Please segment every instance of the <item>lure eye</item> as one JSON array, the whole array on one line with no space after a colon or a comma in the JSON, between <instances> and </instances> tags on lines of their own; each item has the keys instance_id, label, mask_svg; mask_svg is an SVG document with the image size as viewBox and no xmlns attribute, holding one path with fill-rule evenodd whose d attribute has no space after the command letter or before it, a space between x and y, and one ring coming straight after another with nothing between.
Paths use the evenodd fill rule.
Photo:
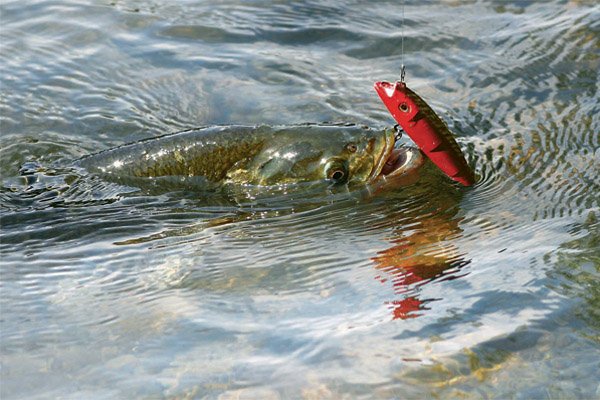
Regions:
<instances>
[{"instance_id":1,"label":"lure eye","mask_svg":"<svg viewBox=\"0 0 600 400\"><path fill-rule=\"evenodd\" d=\"M350 143L346 145L346 149L350 152L353 153L357 151L357 145L353 143Z\"/></svg>"},{"instance_id":2,"label":"lure eye","mask_svg":"<svg viewBox=\"0 0 600 400\"><path fill-rule=\"evenodd\" d=\"M403 103L400 104L398 108L399 108L399 110L405 113L409 112L410 110L410 106L409 108L408 104L403 102Z\"/></svg>"}]
</instances>

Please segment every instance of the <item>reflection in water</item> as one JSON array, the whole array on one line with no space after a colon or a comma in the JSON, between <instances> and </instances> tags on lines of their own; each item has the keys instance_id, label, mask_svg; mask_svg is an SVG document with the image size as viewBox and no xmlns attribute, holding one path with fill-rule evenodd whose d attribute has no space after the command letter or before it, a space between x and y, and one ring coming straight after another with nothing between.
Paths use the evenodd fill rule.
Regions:
<instances>
[{"instance_id":1,"label":"reflection in water","mask_svg":"<svg viewBox=\"0 0 600 400\"><path fill-rule=\"evenodd\" d=\"M432 214L425 217L417 215L407 216L418 221L409 226L396 229L390 241L394 246L380 252L372 259L377 269L384 273L377 277L383 284L390 279L395 293L403 298L388 302L393 313L393 319L406 319L421 316L421 312L428 309L426 303L440 299L421 299L418 288L433 281L440 281L458 278L466 274L459 274L460 270L471 261L455 246L455 240L461 236L462 231L459 226L460 219L455 216L457 208L452 206L448 211L438 210L437 214Z\"/></svg>"},{"instance_id":2,"label":"reflection in water","mask_svg":"<svg viewBox=\"0 0 600 400\"><path fill-rule=\"evenodd\" d=\"M413 318L419 316L418 311L426 309L425 303L439 299L420 299L418 293L419 287L430 282L457 278L464 275L457 275L458 271L469 263L451 242L443 243L461 232L454 221L436 221L432 226L417 227L414 232L405 237L393 240L394 246L386 250L379 252L377 256L372 259L375 263L376 268L384 272L385 276L377 277L383 282L391 279L395 294L406 297L401 300L390 301L393 311L394 319L400 319Z\"/></svg>"}]
</instances>

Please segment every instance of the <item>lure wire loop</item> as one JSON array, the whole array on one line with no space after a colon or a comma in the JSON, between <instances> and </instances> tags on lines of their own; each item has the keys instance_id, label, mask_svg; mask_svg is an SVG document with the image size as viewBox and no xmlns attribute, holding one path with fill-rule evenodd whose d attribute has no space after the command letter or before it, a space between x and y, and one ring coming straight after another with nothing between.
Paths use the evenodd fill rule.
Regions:
<instances>
[{"instance_id":1,"label":"lure wire loop","mask_svg":"<svg viewBox=\"0 0 600 400\"><path fill-rule=\"evenodd\" d=\"M400 125L401 124L397 124L394 126L395 136L395 141L399 141L401 139L404 132L404 131Z\"/></svg>"}]
</instances>

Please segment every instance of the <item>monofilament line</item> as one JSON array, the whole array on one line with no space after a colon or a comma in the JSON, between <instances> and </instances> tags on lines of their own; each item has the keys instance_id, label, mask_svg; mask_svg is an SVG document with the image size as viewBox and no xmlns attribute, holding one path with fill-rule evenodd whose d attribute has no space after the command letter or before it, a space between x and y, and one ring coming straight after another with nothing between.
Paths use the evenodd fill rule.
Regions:
<instances>
[{"instance_id":1,"label":"monofilament line","mask_svg":"<svg viewBox=\"0 0 600 400\"><path fill-rule=\"evenodd\" d=\"M405 21L404 10L404 6L405 0L402 0L401 3L402 12L401 27L401 77L400 82L404 82L405 75L404 54L404 29Z\"/></svg>"}]
</instances>

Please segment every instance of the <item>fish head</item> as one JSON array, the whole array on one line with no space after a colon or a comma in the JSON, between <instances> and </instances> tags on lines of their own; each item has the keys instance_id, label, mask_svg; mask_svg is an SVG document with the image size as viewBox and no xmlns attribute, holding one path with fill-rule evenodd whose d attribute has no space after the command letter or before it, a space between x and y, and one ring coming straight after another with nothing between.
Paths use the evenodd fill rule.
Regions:
<instances>
[{"instance_id":1,"label":"fish head","mask_svg":"<svg viewBox=\"0 0 600 400\"><path fill-rule=\"evenodd\" d=\"M423 164L423 157L418 149L396 145L396 134L393 129L375 130L363 126L353 125L306 125L293 127L283 127L275 132L263 149L247 166L246 183L256 184L264 186L326 180L333 184L345 184L379 182L383 180L390 182L392 178L415 171Z\"/></svg>"},{"instance_id":2,"label":"fish head","mask_svg":"<svg viewBox=\"0 0 600 400\"><path fill-rule=\"evenodd\" d=\"M402 127L410 126L411 122L414 121L419 111L419 107L415 98L410 91L403 82L397 82L393 83L383 81L374 83L374 88L392 115Z\"/></svg>"}]
</instances>

